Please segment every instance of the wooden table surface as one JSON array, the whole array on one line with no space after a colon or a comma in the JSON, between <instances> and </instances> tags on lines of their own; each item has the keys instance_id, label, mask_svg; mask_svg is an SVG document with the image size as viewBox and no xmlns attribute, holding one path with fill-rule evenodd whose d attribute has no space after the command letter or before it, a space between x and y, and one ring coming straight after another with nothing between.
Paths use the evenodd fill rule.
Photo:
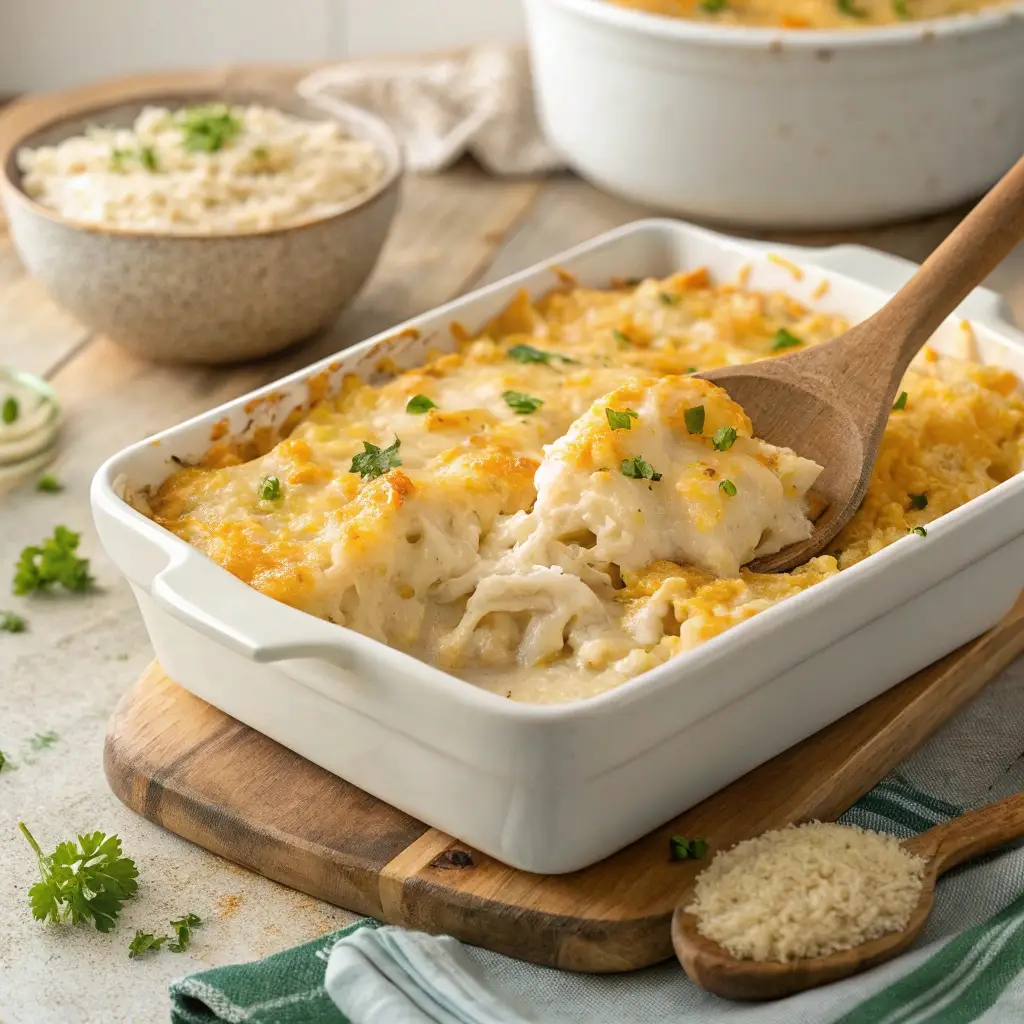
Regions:
<instances>
[{"instance_id":1,"label":"wooden table surface","mask_svg":"<svg viewBox=\"0 0 1024 1024\"><path fill-rule=\"evenodd\" d=\"M10 608L29 618L30 631L19 635L0 634L0 746L14 766L0 772L0 1022L104 1020L112 1023L165 1019L167 981L203 967L262 956L338 927L351 916L234 867L133 816L110 795L102 775L101 751L105 722L119 695L152 655L130 593L100 548L88 511L88 482L101 461L130 443L557 251L653 211L603 194L570 174L543 180L496 180L468 163L438 177L408 177L394 231L372 280L331 331L277 357L228 369L172 368L150 365L126 354L58 309L24 270L0 222L0 363L41 374L57 389L67 415L55 471L67 489L51 496L23 486L0 495L0 571L10 571L22 547L50 534L57 523L83 532L82 551L90 557L101 588L94 595L47 599L0 598L0 609ZM27 822L45 848L84 830L117 831L141 869L141 889L113 935L32 922L25 895L34 878L35 861L14 827L19 818ZM847 241L871 245L911 259L921 260L960 218L962 211L923 222L826 238L788 236L784 240L816 244ZM179 956L164 951L143 961L127 961L127 944L136 927L156 932L189 910L207 919L190 952ZM1024 324L1024 248L1019 248L988 282L1008 298ZM49 730L60 738L42 750L32 738ZM0 136L13 128L19 112L0 120ZM277 79L286 85L295 69L276 69ZM157 88L174 76L153 76Z\"/></svg>"}]
</instances>

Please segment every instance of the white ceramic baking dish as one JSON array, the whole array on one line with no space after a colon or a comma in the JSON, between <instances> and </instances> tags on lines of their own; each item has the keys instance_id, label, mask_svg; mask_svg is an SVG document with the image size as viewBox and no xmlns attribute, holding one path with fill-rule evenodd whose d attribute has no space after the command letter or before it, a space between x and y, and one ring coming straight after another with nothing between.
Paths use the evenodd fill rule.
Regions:
<instances>
[{"instance_id":1,"label":"white ceramic baking dish","mask_svg":"<svg viewBox=\"0 0 1024 1024\"><path fill-rule=\"evenodd\" d=\"M912 264L856 247L784 251L807 269L800 281L758 247L665 219L631 224L448 305L123 451L98 470L91 493L100 539L134 589L159 660L173 678L205 700L376 796L517 868L548 873L572 871L606 856L988 628L1010 608L1024 581L1024 475L936 521L925 538L913 536L612 692L564 706L528 706L495 696L356 633L294 610L256 592L122 501L123 484L156 485L174 468L169 457L195 458L208 447L212 427L226 416L232 432L242 432L253 416L283 414L307 399L307 381L316 374L372 373L384 352L406 367L421 363L426 348L448 346L450 321L479 326L522 288L541 294L556 282L549 268L556 263L589 284L605 285L612 276L660 275L704 265L728 281L749 263L753 287L782 288L814 305L860 318L878 306L912 271ZM1005 308L993 293L978 290L959 311L973 318L982 356L1024 373L1024 337L1008 324ZM955 350L964 334L952 319L936 334L936 347ZM811 298L823 278L830 282L827 295ZM253 404L268 395L284 395L281 401ZM400 333L415 326L419 339Z\"/></svg>"},{"instance_id":2,"label":"white ceramic baking dish","mask_svg":"<svg viewBox=\"0 0 1024 1024\"><path fill-rule=\"evenodd\" d=\"M872 28L833 31L745 28L657 16L595 0L526 0L527 22L539 114L547 134L576 170L609 191L673 212L719 222L761 227L842 227L911 217L946 208L980 195L1024 152L1024 120L1019 111L1024 89L1024 3L966 16Z\"/></svg>"}]
</instances>

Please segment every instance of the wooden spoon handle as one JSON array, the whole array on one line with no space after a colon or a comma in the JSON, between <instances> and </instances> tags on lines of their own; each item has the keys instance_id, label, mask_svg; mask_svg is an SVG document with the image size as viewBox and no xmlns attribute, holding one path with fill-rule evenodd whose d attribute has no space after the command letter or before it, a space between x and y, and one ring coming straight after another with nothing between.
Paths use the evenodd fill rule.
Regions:
<instances>
[{"instance_id":1,"label":"wooden spoon handle","mask_svg":"<svg viewBox=\"0 0 1024 1024\"><path fill-rule=\"evenodd\" d=\"M900 376L913 357L949 314L1024 238L1024 159L1023 155L1016 163L933 252L904 287L870 321L887 343L899 349L894 362Z\"/></svg>"},{"instance_id":2,"label":"wooden spoon handle","mask_svg":"<svg viewBox=\"0 0 1024 1024\"><path fill-rule=\"evenodd\" d=\"M966 813L945 823L938 825L903 843L908 851L930 859L937 876L969 859L998 848L1024 836L1024 792L984 807Z\"/></svg>"}]
</instances>

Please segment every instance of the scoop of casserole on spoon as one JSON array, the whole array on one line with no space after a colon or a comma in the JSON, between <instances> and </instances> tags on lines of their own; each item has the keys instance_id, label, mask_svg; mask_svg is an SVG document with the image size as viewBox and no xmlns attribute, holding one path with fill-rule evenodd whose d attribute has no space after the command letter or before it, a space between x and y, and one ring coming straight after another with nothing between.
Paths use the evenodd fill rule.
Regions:
<instances>
[{"instance_id":1,"label":"scoop of casserole on spoon","mask_svg":"<svg viewBox=\"0 0 1024 1024\"><path fill-rule=\"evenodd\" d=\"M755 435L774 445L789 448L825 467L814 486L828 507L816 520L811 537L749 563L758 572L788 571L819 553L850 520L865 496L885 425L909 362L958 304L1024 239L1024 160L1023 156L930 256L908 282L878 312L835 339L786 356L712 370L698 375L723 387L751 418Z\"/></svg>"}]
</instances>

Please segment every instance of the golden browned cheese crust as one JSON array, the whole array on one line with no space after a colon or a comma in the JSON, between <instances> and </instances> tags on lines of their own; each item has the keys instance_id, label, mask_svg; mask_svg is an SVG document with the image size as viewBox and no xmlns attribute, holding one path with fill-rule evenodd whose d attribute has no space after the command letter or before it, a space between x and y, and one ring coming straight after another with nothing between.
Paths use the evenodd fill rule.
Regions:
<instances>
[{"instance_id":1,"label":"golden browned cheese crust","mask_svg":"<svg viewBox=\"0 0 1024 1024\"><path fill-rule=\"evenodd\" d=\"M755 292L734 284L713 284L704 270L600 290L569 285L533 303L524 292L475 338L456 326L456 350L374 387L348 377L339 395L322 399L279 444L241 451L221 438L200 467L180 469L148 499L153 519L265 594L448 668L482 686L526 701L563 701L601 692L684 651L853 564L1020 472L1024 406L1012 372L926 350L905 377L906 404L891 414L866 501L830 551L789 574L766 576L743 570L725 577L659 556L643 567L603 564L597 581L580 570L597 603L580 605L573 629L591 615L589 632L574 639L567 624L565 649L528 659L523 649L538 597L502 601L464 625L455 656L452 638L485 565L496 566L512 544L522 544L537 495L538 468L554 462L596 488L619 488L609 500L618 509L626 483L648 502L665 494L695 509L692 533L702 544L724 529L724 515L753 493L754 483L730 499L724 477L763 466L766 508L801 499L799 459L750 437L749 419L723 393L687 376L691 371L758 359L778 353L780 336L809 346L834 336L846 327L840 318L811 310L784 294ZM660 483L643 476L625 481L619 461L629 462L637 439L653 428L700 446L695 457L647 469L675 474ZM558 540L572 547L543 599L558 606L566 579L585 562L590 526ZM350 471L367 442L383 452L400 441L377 475ZM622 514L642 539L658 510L639 502ZM735 448L716 451L711 433L724 425L736 430ZM686 412L699 403L707 424L688 437ZM278 496L260 498L261 480L277 480ZM606 407L633 426L613 429Z\"/></svg>"}]
</instances>

